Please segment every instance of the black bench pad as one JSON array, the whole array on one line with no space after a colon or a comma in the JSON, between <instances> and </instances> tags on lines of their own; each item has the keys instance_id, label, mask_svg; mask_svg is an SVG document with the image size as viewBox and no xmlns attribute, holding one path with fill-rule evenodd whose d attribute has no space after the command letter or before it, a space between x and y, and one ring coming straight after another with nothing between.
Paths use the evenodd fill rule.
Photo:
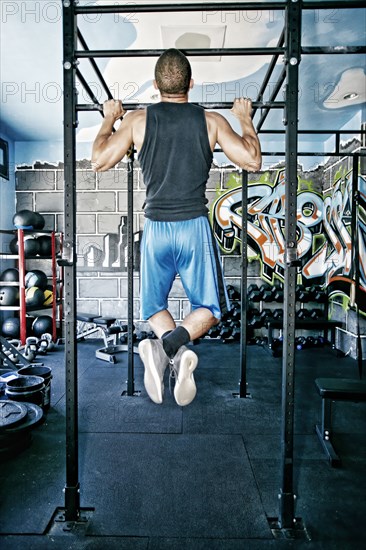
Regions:
<instances>
[{"instance_id":1,"label":"black bench pad","mask_svg":"<svg viewBox=\"0 0 366 550\"><path fill-rule=\"evenodd\" d=\"M101 316L89 313L77 313L76 317L79 321L91 323L94 322L95 319L99 319L100 317Z\"/></svg>"},{"instance_id":2,"label":"black bench pad","mask_svg":"<svg viewBox=\"0 0 366 550\"><path fill-rule=\"evenodd\" d=\"M322 398L337 400L352 401L357 402L362 401L366 401L366 380L362 380L341 378L317 378L315 381L318 391Z\"/></svg>"}]
</instances>

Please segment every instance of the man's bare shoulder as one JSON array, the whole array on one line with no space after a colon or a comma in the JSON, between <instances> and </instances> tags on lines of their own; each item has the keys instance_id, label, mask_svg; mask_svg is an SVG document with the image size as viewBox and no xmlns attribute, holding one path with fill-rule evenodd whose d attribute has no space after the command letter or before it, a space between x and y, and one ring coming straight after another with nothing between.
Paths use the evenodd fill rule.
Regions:
<instances>
[{"instance_id":1,"label":"man's bare shoulder","mask_svg":"<svg viewBox=\"0 0 366 550\"><path fill-rule=\"evenodd\" d=\"M137 110L127 112L123 119L128 119L131 123L140 121L146 118L146 109L135 109Z\"/></svg>"},{"instance_id":2,"label":"man's bare shoulder","mask_svg":"<svg viewBox=\"0 0 366 550\"><path fill-rule=\"evenodd\" d=\"M214 111L205 111L205 114L207 122L217 125L227 124L227 121L225 117L219 113Z\"/></svg>"}]
</instances>

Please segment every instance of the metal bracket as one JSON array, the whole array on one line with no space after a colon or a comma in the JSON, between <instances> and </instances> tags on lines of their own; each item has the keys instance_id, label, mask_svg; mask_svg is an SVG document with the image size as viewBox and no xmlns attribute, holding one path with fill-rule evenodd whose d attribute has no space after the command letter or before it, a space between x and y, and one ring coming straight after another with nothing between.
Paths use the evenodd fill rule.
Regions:
<instances>
[{"instance_id":1,"label":"metal bracket","mask_svg":"<svg viewBox=\"0 0 366 550\"><path fill-rule=\"evenodd\" d=\"M286 246L285 263L290 267L296 267L301 266L301 261L298 259L297 254L297 250L296 243L290 242L292 243L288 243L287 248Z\"/></svg>"},{"instance_id":2,"label":"metal bracket","mask_svg":"<svg viewBox=\"0 0 366 550\"><path fill-rule=\"evenodd\" d=\"M64 267L73 266L74 264L74 247L72 243L64 240L62 254L61 258L57 260L58 265Z\"/></svg>"}]
</instances>

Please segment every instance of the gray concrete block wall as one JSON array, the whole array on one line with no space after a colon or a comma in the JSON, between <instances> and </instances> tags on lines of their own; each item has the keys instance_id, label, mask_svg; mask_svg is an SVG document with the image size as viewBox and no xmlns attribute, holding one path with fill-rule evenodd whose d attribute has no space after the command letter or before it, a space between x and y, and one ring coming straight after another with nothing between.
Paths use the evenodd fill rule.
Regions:
<instances>
[{"instance_id":1,"label":"gray concrete block wall","mask_svg":"<svg viewBox=\"0 0 366 550\"><path fill-rule=\"evenodd\" d=\"M114 169L104 173L95 174L90 168L90 161L78 161L76 175L77 207L77 246L78 264L77 283L78 299L77 303L78 311L103 315L114 316L124 323L127 318L127 280L125 268L121 260L121 269L100 269L105 255L104 248L107 236L110 243L117 243L120 236L118 232L122 216L127 216L127 164L122 162ZM32 168L19 168L16 172L16 198L17 210L26 209L36 210L43 214L46 222L45 230L64 231L63 208L64 171L62 166L42 165L38 163ZM207 195L210 204L219 193L235 184L240 186L241 176L234 167L224 167L212 166L207 186ZM145 197L145 189L138 162L135 160L133 173L134 201L134 228L136 232L143 229L144 219L142 208ZM324 167L318 167L317 178L313 173L309 175L310 179L323 182L323 189L333 185L337 172L351 169L351 159L341 159L336 157L329 160ZM190 305L178 278L172 288L169 304L174 317L179 323L190 310ZM222 255L226 283L240 289L240 255ZM340 317L354 332L355 326L355 313L352 309L341 315L341 310L332 309L331 313L334 318ZM261 283L259 262L255 261L248 264L248 276L249 282ZM139 275L135 272L134 287L134 313L136 322L140 320L139 307ZM271 183L275 182L276 170L267 173ZM366 331L366 321L361 318L361 333ZM249 182L257 181L257 175L249 173ZM149 328L141 321L142 331Z\"/></svg>"},{"instance_id":2,"label":"gray concrete block wall","mask_svg":"<svg viewBox=\"0 0 366 550\"><path fill-rule=\"evenodd\" d=\"M89 161L78 161L76 172L76 189L77 211L76 223L77 233L77 308L79 312L115 317L122 323L127 320L127 275L124 263L124 258L120 258L121 268L104 267L106 252L105 248L107 241L112 247L116 246L120 238L119 229L122 216L127 216L127 164L122 162L115 168L103 173L96 174L91 170ZM62 166L53 168L51 164L44 169L38 164L39 168L20 168L17 172L17 211L26 208L38 211L46 218L46 230L64 231L63 208L64 172ZM137 160L133 172L134 202L134 232L142 231L144 223L143 204L145 200L145 188ZM175 320L179 322L190 312L190 305L179 277L174 283L169 298L169 308ZM220 168L213 165L207 186L207 195L210 204L217 196L217 191L222 191L234 167ZM239 256L225 256L224 265L231 282L236 281L238 289L240 285ZM148 325L140 320L139 281L139 272L134 273L134 313L135 321L140 323L141 330L148 330ZM118 259L114 248L110 261Z\"/></svg>"}]
</instances>

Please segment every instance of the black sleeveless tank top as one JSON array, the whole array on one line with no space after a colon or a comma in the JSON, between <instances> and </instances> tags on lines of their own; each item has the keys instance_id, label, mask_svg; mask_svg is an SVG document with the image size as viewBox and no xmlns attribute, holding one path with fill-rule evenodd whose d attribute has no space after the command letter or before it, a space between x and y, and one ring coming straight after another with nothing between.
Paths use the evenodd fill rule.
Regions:
<instances>
[{"instance_id":1,"label":"black sleeveless tank top","mask_svg":"<svg viewBox=\"0 0 366 550\"><path fill-rule=\"evenodd\" d=\"M158 221L175 221L191 219L204 215L208 213L205 191L213 156L209 142L204 109L190 103L178 103L162 102L148 106L144 141L138 156L146 189L145 217Z\"/></svg>"}]
</instances>

